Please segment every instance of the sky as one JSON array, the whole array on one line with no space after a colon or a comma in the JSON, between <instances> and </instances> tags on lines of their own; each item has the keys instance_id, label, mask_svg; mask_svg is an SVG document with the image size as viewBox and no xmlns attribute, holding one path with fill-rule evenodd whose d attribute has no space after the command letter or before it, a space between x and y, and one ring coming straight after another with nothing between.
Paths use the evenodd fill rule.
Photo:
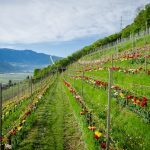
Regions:
<instances>
[{"instance_id":1,"label":"sky","mask_svg":"<svg viewBox=\"0 0 150 150\"><path fill-rule=\"evenodd\" d=\"M131 23L137 14L137 9L144 7L145 4L150 3L150 0L0 0L0 48L11 48L19 50L30 49L35 51L58 56L65 57L80 49L85 46L90 44L97 40L114 33L120 31L121 27L121 15L122 17L122 28Z\"/></svg>"}]
</instances>

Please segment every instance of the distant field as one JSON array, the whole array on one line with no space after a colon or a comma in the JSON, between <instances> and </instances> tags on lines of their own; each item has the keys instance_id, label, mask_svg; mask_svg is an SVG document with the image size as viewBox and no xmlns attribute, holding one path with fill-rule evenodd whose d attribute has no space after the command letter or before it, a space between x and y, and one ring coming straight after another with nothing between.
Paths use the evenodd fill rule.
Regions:
<instances>
[{"instance_id":1,"label":"distant field","mask_svg":"<svg viewBox=\"0 0 150 150\"><path fill-rule=\"evenodd\" d=\"M27 76L31 76L34 74L32 73L7 73L3 74L0 74L0 83L8 83L9 80L15 81L15 82L19 80L23 80L26 79Z\"/></svg>"}]
</instances>

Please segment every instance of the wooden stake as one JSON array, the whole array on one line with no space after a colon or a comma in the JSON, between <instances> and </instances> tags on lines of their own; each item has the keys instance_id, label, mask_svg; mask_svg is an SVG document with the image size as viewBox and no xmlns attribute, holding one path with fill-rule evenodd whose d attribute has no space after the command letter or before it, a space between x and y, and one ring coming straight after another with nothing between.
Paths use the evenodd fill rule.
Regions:
<instances>
[{"instance_id":1,"label":"wooden stake","mask_svg":"<svg viewBox=\"0 0 150 150\"><path fill-rule=\"evenodd\" d=\"M134 51L134 37L132 32L132 51Z\"/></svg>"},{"instance_id":2,"label":"wooden stake","mask_svg":"<svg viewBox=\"0 0 150 150\"><path fill-rule=\"evenodd\" d=\"M82 79L82 83L81 94L83 98L83 90L84 78L83 80L84 76L84 68L83 66L83 70Z\"/></svg>"},{"instance_id":3,"label":"wooden stake","mask_svg":"<svg viewBox=\"0 0 150 150\"><path fill-rule=\"evenodd\" d=\"M21 82L18 82L18 101L19 99L19 83Z\"/></svg>"},{"instance_id":4,"label":"wooden stake","mask_svg":"<svg viewBox=\"0 0 150 150\"><path fill-rule=\"evenodd\" d=\"M119 51L118 46L118 38L117 40L116 47L117 54L117 58L118 60L118 55Z\"/></svg>"},{"instance_id":5,"label":"wooden stake","mask_svg":"<svg viewBox=\"0 0 150 150\"><path fill-rule=\"evenodd\" d=\"M111 56L112 68L114 67L113 55Z\"/></svg>"},{"instance_id":6,"label":"wooden stake","mask_svg":"<svg viewBox=\"0 0 150 150\"><path fill-rule=\"evenodd\" d=\"M32 97L32 78L31 76L30 82L30 86L31 90L30 88L31 92L30 90L31 94ZM32 98L31 99L32 101Z\"/></svg>"},{"instance_id":7,"label":"wooden stake","mask_svg":"<svg viewBox=\"0 0 150 150\"><path fill-rule=\"evenodd\" d=\"M13 90L14 84L12 82L12 99L14 99L14 88Z\"/></svg>"},{"instance_id":8,"label":"wooden stake","mask_svg":"<svg viewBox=\"0 0 150 150\"><path fill-rule=\"evenodd\" d=\"M145 54L145 71L147 74L147 59Z\"/></svg>"},{"instance_id":9,"label":"wooden stake","mask_svg":"<svg viewBox=\"0 0 150 150\"><path fill-rule=\"evenodd\" d=\"M112 71L113 70L109 69L109 78L108 91L108 103L107 116L107 136L106 134L107 138L107 150L109 150L110 142L110 112L111 98L111 92L112 78Z\"/></svg>"}]
</instances>

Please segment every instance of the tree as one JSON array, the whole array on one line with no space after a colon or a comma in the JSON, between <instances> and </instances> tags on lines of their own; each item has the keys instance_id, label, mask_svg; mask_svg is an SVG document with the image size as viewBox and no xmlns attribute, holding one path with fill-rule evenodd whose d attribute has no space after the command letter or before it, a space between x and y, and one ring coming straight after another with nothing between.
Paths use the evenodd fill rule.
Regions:
<instances>
[{"instance_id":1,"label":"tree","mask_svg":"<svg viewBox=\"0 0 150 150\"><path fill-rule=\"evenodd\" d=\"M9 80L8 83L9 86L12 86L12 80Z\"/></svg>"}]
</instances>

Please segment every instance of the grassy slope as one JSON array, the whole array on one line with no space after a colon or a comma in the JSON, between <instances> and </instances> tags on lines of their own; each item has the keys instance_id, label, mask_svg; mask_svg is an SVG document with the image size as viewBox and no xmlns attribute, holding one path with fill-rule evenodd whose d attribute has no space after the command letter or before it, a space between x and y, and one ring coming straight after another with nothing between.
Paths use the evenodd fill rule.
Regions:
<instances>
[{"instance_id":1,"label":"grassy slope","mask_svg":"<svg viewBox=\"0 0 150 150\"><path fill-rule=\"evenodd\" d=\"M115 46L113 47L107 48L101 51L99 51L89 54L91 55L86 55L86 56L81 58L81 60L96 60L101 58L105 56L106 56L110 55L109 56L116 53L117 51L116 52L116 48ZM135 41L134 42L134 48L137 47L139 48L144 46L145 44L145 40L146 38L146 42L149 43L150 43L150 35L145 36L147 37L142 37ZM121 43L118 44L118 51L121 52L125 51L129 49L132 49L133 44L132 41L133 40L129 41L119 44Z\"/></svg>"},{"instance_id":2,"label":"grassy slope","mask_svg":"<svg viewBox=\"0 0 150 150\"><path fill-rule=\"evenodd\" d=\"M130 149L137 149L142 150L143 148L148 149L150 146L149 142L150 138L149 125L147 124L140 118L134 113L125 108L120 107L113 98L112 100L111 105L111 122L112 136L116 142L117 145L122 148L126 146ZM104 128L106 127L106 117L107 95L106 91L100 90L96 88L94 90L92 86L87 84L88 83L84 83L84 99L87 105L101 121L100 120L100 124L98 123L97 122L97 127ZM78 80L75 83L75 87L81 95L81 82L82 81ZM71 80L70 81L73 85L74 81L73 80ZM101 118L105 117L104 118L104 119Z\"/></svg>"},{"instance_id":3,"label":"grassy slope","mask_svg":"<svg viewBox=\"0 0 150 150\"><path fill-rule=\"evenodd\" d=\"M26 138L19 144L19 150L27 150L25 149L32 150L37 149L46 150L50 149L51 150L55 149L60 150L66 149L67 150L71 150L75 149L83 150L84 148L82 143L83 143L81 138L81 133L78 127L78 125L73 114L67 98L63 90L62 85L62 80L58 79L60 80L55 81L53 85L51 86L50 87L45 97L44 97L42 102L37 110L36 115L36 121L33 128L31 130L28 134Z\"/></svg>"},{"instance_id":4,"label":"grassy slope","mask_svg":"<svg viewBox=\"0 0 150 150\"><path fill-rule=\"evenodd\" d=\"M144 122L140 117L126 108L122 108L116 103L115 99L112 99L111 104L111 135L115 141L115 144L119 147L123 149L131 149L136 150L149 149L150 145L149 143L150 137L149 125ZM146 74L143 70L140 74L127 74L120 72L113 72L113 83L118 85L123 88L127 89L133 92L138 95L150 97L150 90L145 86L150 86L150 76ZM97 127L104 128L106 129L106 120L107 112L106 114L107 102L107 92L96 88L94 89L90 84L84 83L84 99L89 108L90 108L99 119L101 123L96 123ZM80 60L94 60L102 58L111 54L115 53L115 49L110 49L101 53L97 52L91 55L87 55ZM90 76L96 79L108 82L108 71L96 71L86 72L84 76ZM115 67L132 68L136 68L143 67L144 69L144 64L131 63L131 61L121 61L119 60L114 62ZM86 66L79 65L76 63L69 67L69 71L65 74L72 75L82 75L82 73L76 73L72 70L81 70ZM80 94L81 95L82 80L77 80L71 79L66 75L67 80L71 82ZM119 51L124 51L129 49L132 47L132 43L128 42L121 45L119 45ZM144 45L144 38L137 41L136 46L140 47ZM109 62L103 66L111 67L111 62ZM146 40L150 43L150 36ZM95 65L90 65L87 67L95 67ZM150 69L150 64L148 64L148 69ZM147 54L150 54L149 50ZM137 85L134 84L139 84ZM148 104L149 106L149 101Z\"/></svg>"},{"instance_id":5,"label":"grassy slope","mask_svg":"<svg viewBox=\"0 0 150 150\"><path fill-rule=\"evenodd\" d=\"M96 150L95 146L94 145L94 141L92 131L91 133L87 127L87 125L83 116L80 115L80 113L82 110L81 106L77 103L75 99L67 88L66 89L66 95L67 93L69 100L70 98L70 103L72 107L72 108L74 111L74 113L78 122L79 122L80 129L82 132L82 138L84 139L85 145L85 149L88 150Z\"/></svg>"},{"instance_id":6,"label":"grassy slope","mask_svg":"<svg viewBox=\"0 0 150 150\"><path fill-rule=\"evenodd\" d=\"M150 79L149 75L148 75L144 73L135 74L131 74L127 73L127 74L120 72L115 72L114 70L113 75L113 84L116 85L121 85L119 86L125 89L127 89L138 95L150 97ZM84 74L87 76L94 77L95 79L100 80L107 82L108 82L108 75L109 77L108 71L100 71L96 72L89 72ZM148 85L149 87L149 88L147 87ZM143 86L140 85L145 85ZM136 83L136 87L135 85Z\"/></svg>"}]
</instances>

